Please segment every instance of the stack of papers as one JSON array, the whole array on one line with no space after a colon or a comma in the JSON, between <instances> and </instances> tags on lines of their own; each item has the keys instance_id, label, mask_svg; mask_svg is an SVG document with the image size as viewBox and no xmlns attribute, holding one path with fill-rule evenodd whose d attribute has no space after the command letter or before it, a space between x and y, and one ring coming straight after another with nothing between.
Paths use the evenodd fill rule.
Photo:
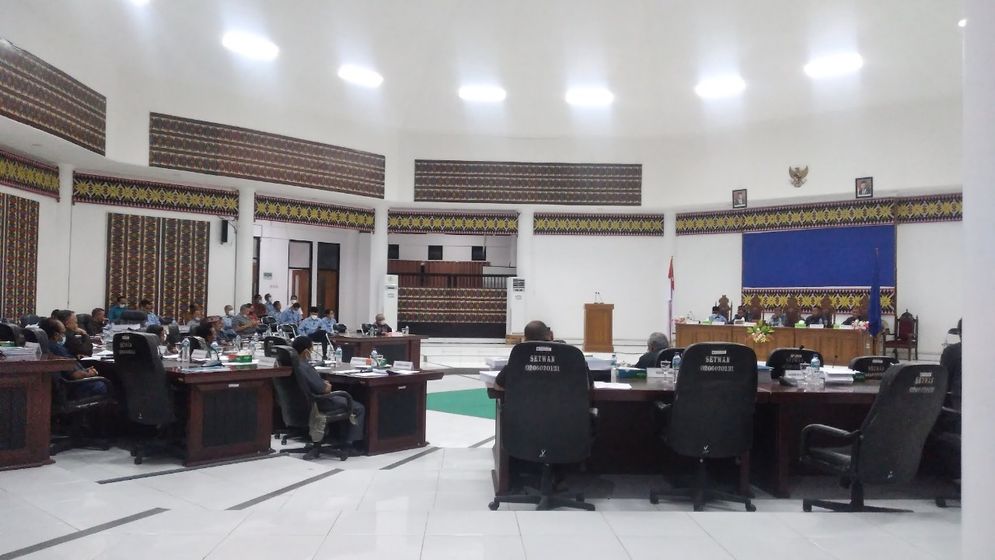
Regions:
<instances>
[{"instance_id":1,"label":"stack of papers","mask_svg":"<svg viewBox=\"0 0 995 560\"><path fill-rule=\"evenodd\" d=\"M587 363L589 370L594 371L602 371L611 370L611 362L610 358L599 358L591 356L589 357L586 356L585 359Z\"/></svg>"},{"instance_id":2,"label":"stack of papers","mask_svg":"<svg viewBox=\"0 0 995 560\"><path fill-rule=\"evenodd\" d=\"M480 380L486 384L484 385L491 386L495 383L499 370L480 370L479 372Z\"/></svg>"},{"instance_id":3,"label":"stack of papers","mask_svg":"<svg viewBox=\"0 0 995 560\"><path fill-rule=\"evenodd\" d=\"M823 372L825 377L825 381L827 385L832 384L852 384L853 382L854 371L844 367L834 366L828 366L823 368Z\"/></svg>"},{"instance_id":4,"label":"stack of papers","mask_svg":"<svg viewBox=\"0 0 995 560\"><path fill-rule=\"evenodd\" d=\"M627 383L616 383L595 381L593 385L595 389L631 389L631 385Z\"/></svg>"},{"instance_id":5,"label":"stack of papers","mask_svg":"<svg viewBox=\"0 0 995 560\"><path fill-rule=\"evenodd\" d=\"M489 369L494 370L499 370L505 366L508 362L508 358L492 357L485 359L485 363Z\"/></svg>"}]
</instances>

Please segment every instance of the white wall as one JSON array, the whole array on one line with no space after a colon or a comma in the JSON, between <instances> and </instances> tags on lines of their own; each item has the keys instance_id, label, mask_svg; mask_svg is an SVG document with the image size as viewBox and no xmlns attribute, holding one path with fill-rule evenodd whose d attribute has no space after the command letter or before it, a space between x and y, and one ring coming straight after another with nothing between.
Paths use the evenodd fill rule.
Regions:
<instances>
[{"instance_id":1,"label":"white wall","mask_svg":"<svg viewBox=\"0 0 995 560\"><path fill-rule=\"evenodd\" d=\"M940 223L910 224L900 225L897 229L897 310L900 314L907 309L912 313L919 316L919 355L921 360L938 360L948 329L955 326L964 313L963 305L964 275L966 256L963 244L963 222L944 222ZM904 353L900 351L900 358L904 358Z\"/></svg>"},{"instance_id":2,"label":"white wall","mask_svg":"<svg viewBox=\"0 0 995 560\"><path fill-rule=\"evenodd\" d=\"M399 259L404 260L427 260L428 250L428 245L443 245L443 260L450 261L471 261L472 246L486 246L487 261L493 266L514 266L515 262L514 258L515 236L491 236L469 235L435 234L388 234L388 244L399 244Z\"/></svg>"},{"instance_id":3,"label":"white wall","mask_svg":"<svg viewBox=\"0 0 995 560\"><path fill-rule=\"evenodd\" d=\"M668 254L664 251L662 238L653 237L597 237L537 235L533 239L533 275L528 304L530 318L542 320L552 327L557 337L571 341L583 339L583 305L593 301L595 291L600 291L603 302L614 304L613 334L616 341L644 341L651 331L666 331Z\"/></svg>"},{"instance_id":4,"label":"white wall","mask_svg":"<svg viewBox=\"0 0 995 560\"><path fill-rule=\"evenodd\" d=\"M728 296L731 304L738 304L741 296L742 280L742 235L738 233L688 236L677 237L674 264L675 274L674 317L686 315L690 312L698 319L704 319L710 314L711 308L723 294Z\"/></svg>"},{"instance_id":5,"label":"white wall","mask_svg":"<svg viewBox=\"0 0 995 560\"><path fill-rule=\"evenodd\" d=\"M366 322L368 311L360 292L367 293L359 288L367 283L368 267L362 264L358 254L359 238L369 236L352 230L277 222L259 221L256 225L257 235L261 236L260 243L259 290L261 294L270 293L275 301L281 301L286 309L290 296L288 284L289 279L288 262L290 240L311 241L313 245L312 258L312 302L317 295L317 242L338 243L340 247L339 276L339 309L335 310L338 320L351 326ZM272 272L272 279L266 280L263 275Z\"/></svg>"},{"instance_id":6,"label":"white wall","mask_svg":"<svg viewBox=\"0 0 995 560\"><path fill-rule=\"evenodd\" d=\"M70 285L68 308L88 312L92 308L105 306L107 244L107 213L118 213L211 222L210 234L207 314L222 314L224 305L230 303L234 297L235 243L220 244L220 219L200 214L149 210L81 203L72 205L72 235L66 236L57 242L73 244L70 261ZM46 312L51 309L39 302L39 311ZM43 263L40 269L40 277L44 270Z\"/></svg>"}]
</instances>

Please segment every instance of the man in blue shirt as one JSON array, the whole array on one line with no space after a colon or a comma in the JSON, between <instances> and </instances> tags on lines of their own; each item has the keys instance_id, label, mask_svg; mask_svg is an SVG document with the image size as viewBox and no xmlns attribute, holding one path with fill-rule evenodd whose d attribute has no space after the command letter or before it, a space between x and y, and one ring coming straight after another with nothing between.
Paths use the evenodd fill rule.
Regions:
<instances>
[{"instance_id":1,"label":"man in blue shirt","mask_svg":"<svg viewBox=\"0 0 995 560\"><path fill-rule=\"evenodd\" d=\"M300 303L294 303L291 307L282 313L279 318L279 322L282 324L291 324L296 325L302 320L302 313Z\"/></svg>"},{"instance_id":2,"label":"man in blue shirt","mask_svg":"<svg viewBox=\"0 0 995 560\"><path fill-rule=\"evenodd\" d=\"M65 347L66 337L66 329L62 322L53 318L48 318L40 321L39 325L49 339L49 352L56 356L75 360L79 357L74 355ZM108 394L108 388L105 382L101 380L93 380L88 382L70 385L70 398L76 399L91 396ZM85 369L76 361L71 369L61 372L63 378L69 380L80 380L98 376L96 369L92 367Z\"/></svg>"},{"instance_id":3,"label":"man in blue shirt","mask_svg":"<svg viewBox=\"0 0 995 560\"><path fill-rule=\"evenodd\" d=\"M113 323L118 321L125 310L127 310L127 300L124 296L119 296L116 301L116 304L110 308L108 315L108 320Z\"/></svg>"},{"instance_id":4,"label":"man in blue shirt","mask_svg":"<svg viewBox=\"0 0 995 560\"><path fill-rule=\"evenodd\" d=\"M275 316L276 311L274 305L271 294L267 293L264 297L264 304L266 308L266 315L271 316Z\"/></svg>"},{"instance_id":5,"label":"man in blue shirt","mask_svg":"<svg viewBox=\"0 0 995 560\"><path fill-rule=\"evenodd\" d=\"M324 317L321 318L323 324L322 328L330 334L335 334L335 328L337 323L334 315L334 311L330 309L326 309L325 312Z\"/></svg>"},{"instance_id":6,"label":"man in blue shirt","mask_svg":"<svg viewBox=\"0 0 995 560\"><path fill-rule=\"evenodd\" d=\"M312 335L320 330L324 330L324 321L319 316L319 308L314 306L309 308L309 316L300 321L298 326L299 334L305 336L310 336Z\"/></svg>"},{"instance_id":7,"label":"man in blue shirt","mask_svg":"<svg viewBox=\"0 0 995 560\"><path fill-rule=\"evenodd\" d=\"M160 325L159 317L155 314L153 310L153 306L151 301L146 299L142 299L140 303L141 308L147 315L146 322L146 326Z\"/></svg>"},{"instance_id":8,"label":"man in blue shirt","mask_svg":"<svg viewBox=\"0 0 995 560\"><path fill-rule=\"evenodd\" d=\"M721 314L721 309L717 306L713 306L711 315L707 319L712 323L720 324L724 324L728 321L725 316Z\"/></svg>"}]
</instances>

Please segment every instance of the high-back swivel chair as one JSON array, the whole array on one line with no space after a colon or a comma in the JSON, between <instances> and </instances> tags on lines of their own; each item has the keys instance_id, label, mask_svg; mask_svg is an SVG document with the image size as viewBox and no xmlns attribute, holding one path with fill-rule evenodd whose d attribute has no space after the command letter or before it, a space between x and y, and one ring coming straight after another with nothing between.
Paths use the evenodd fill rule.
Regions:
<instances>
[{"instance_id":1,"label":"high-back swivel chair","mask_svg":"<svg viewBox=\"0 0 995 560\"><path fill-rule=\"evenodd\" d=\"M818 357L821 363L825 363L822 356L818 351L802 348L777 348L771 352L767 360L766 365L771 368L771 377L775 379L782 377L786 370L800 370L810 363L813 357Z\"/></svg>"},{"instance_id":2,"label":"high-back swivel chair","mask_svg":"<svg viewBox=\"0 0 995 560\"><path fill-rule=\"evenodd\" d=\"M697 459L696 481L694 487L664 491L650 491L650 503L657 504L660 497L686 499L692 499L694 511L702 511L706 502L715 499L743 503L747 511L756 511L749 497L725 492L708 487L706 460L740 457L751 448L754 428L754 415L757 385L757 362L755 352L747 346L733 343L700 343L689 346L684 352L678 375L672 404L657 403L665 419L663 439L678 455Z\"/></svg>"},{"instance_id":3,"label":"high-back swivel chair","mask_svg":"<svg viewBox=\"0 0 995 560\"><path fill-rule=\"evenodd\" d=\"M512 349L505 371L503 399L501 405L501 433L503 449L513 458L543 465L539 494L528 494L496 496L489 506L493 511L503 503L534 503L539 510L567 507L594 510L594 505L583 501L582 495L571 499L554 494L553 465L581 463L589 457L591 448L590 385L588 368L582 352L574 346L549 342L522 342Z\"/></svg>"},{"instance_id":4,"label":"high-back swivel chair","mask_svg":"<svg viewBox=\"0 0 995 560\"><path fill-rule=\"evenodd\" d=\"M802 463L837 476L850 487L850 501L845 503L814 499L803 499L803 510L809 512L813 506L834 511L859 512L898 512L906 510L867 506L864 502L864 484L903 484L911 481L917 472L926 439L937 420L946 395L948 376L946 368L939 365L894 365L884 373L878 394L860 428L850 432L838 428L817 424L808 425L803 429L801 437L800 459ZM812 447L811 437L816 434L830 436L837 447ZM847 450L838 450L840 445L848 446Z\"/></svg>"},{"instance_id":5,"label":"high-back swivel chair","mask_svg":"<svg viewBox=\"0 0 995 560\"><path fill-rule=\"evenodd\" d=\"M155 452L171 452L176 455L182 452L175 446L176 432L180 423L176 408L174 392L166 373L158 350L159 336L151 333L137 332L121 332L114 335L114 352L115 366L122 384L127 406L128 419L135 423L156 428L156 435L147 438L139 439L130 451L136 464L141 464L145 457Z\"/></svg>"}]
</instances>

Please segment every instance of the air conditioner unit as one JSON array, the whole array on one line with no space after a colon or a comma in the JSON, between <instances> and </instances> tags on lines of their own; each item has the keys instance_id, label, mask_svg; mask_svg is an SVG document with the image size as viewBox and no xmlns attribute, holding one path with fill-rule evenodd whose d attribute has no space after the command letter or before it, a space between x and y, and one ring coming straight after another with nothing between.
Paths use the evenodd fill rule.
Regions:
<instances>
[{"instance_id":1,"label":"air conditioner unit","mask_svg":"<svg viewBox=\"0 0 995 560\"><path fill-rule=\"evenodd\" d=\"M517 277L508 277L506 280L507 291L506 314L506 334L511 334L522 333L525 325L528 320L526 317L526 303L525 278Z\"/></svg>"},{"instance_id":2,"label":"air conditioner unit","mask_svg":"<svg viewBox=\"0 0 995 560\"><path fill-rule=\"evenodd\" d=\"M396 330L400 330L401 326L398 323L398 300L399 292L397 275L389 274L385 276L384 285L383 313L387 324L391 326Z\"/></svg>"}]
</instances>

